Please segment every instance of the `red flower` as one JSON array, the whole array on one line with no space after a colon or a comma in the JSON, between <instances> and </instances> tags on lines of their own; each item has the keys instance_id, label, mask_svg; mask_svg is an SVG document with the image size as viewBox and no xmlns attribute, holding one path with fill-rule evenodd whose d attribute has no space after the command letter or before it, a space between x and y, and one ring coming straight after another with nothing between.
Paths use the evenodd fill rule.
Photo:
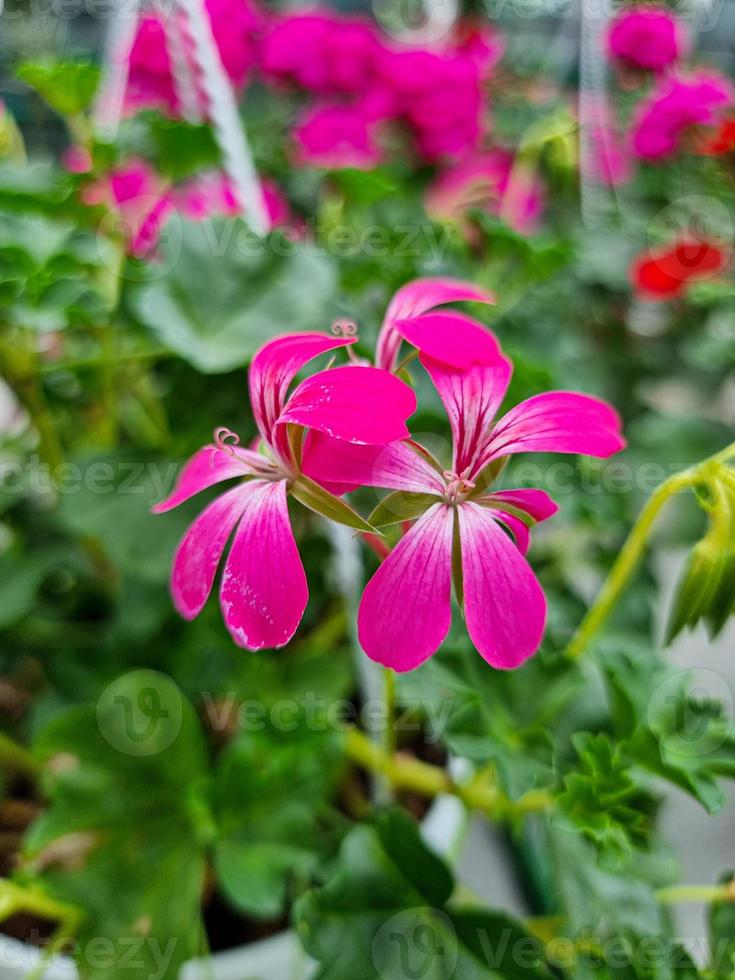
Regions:
<instances>
[{"instance_id":1,"label":"red flower","mask_svg":"<svg viewBox=\"0 0 735 980\"><path fill-rule=\"evenodd\" d=\"M681 296L689 283L708 279L723 271L729 262L729 254L716 244L695 238L686 238L661 249L641 255L634 261L631 271L631 279L635 290L642 299L665 300Z\"/></svg>"},{"instance_id":2,"label":"red flower","mask_svg":"<svg viewBox=\"0 0 735 980\"><path fill-rule=\"evenodd\" d=\"M702 155L709 156L723 156L735 152L735 117L731 116L722 120L717 130L712 134L703 135L697 146L697 152Z\"/></svg>"}]
</instances>

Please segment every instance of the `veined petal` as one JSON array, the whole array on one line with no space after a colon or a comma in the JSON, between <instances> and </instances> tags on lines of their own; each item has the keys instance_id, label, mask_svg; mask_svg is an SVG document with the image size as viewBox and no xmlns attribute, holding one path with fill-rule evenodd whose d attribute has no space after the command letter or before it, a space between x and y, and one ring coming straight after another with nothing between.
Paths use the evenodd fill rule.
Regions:
<instances>
[{"instance_id":1,"label":"veined petal","mask_svg":"<svg viewBox=\"0 0 735 980\"><path fill-rule=\"evenodd\" d=\"M321 484L345 487L344 493L361 486L370 486L411 492L444 494L444 482L440 474L406 442L392 442L385 446L358 445L335 439L320 432L310 431L305 441L302 459L302 471Z\"/></svg>"},{"instance_id":2,"label":"veined petal","mask_svg":"<svg viewBox=\"0 0 735 980\"><path fill-rule=\"evenodd\" d=\"M491 424L508 388L512 372L512 364L501 352L498 346L494 363L475 364L465 370L450 367L423 354L420 359L438 392L447 412L452 430L454 445L453 469L460 474L468 468L472 476L478 471L480 458L484 450Z\"/></svg>"},{"instance_id":3,"label":"veined petal","mask_svg":"<svg viewBox=\"0 0 735 980\"><path fill-rule=\"evenodd\" d=\"M405 438L409 435L405 420L416 410L416 396L410 387L392 374L370 366L349 365L320 372L306 379L293 392L278 420L279 424L292 423L311 428L351 443L384 445Z\"/></svg>"},{"instance_id":4,"label":"veined petal","mask_svg":"<svg viewBox=\"0 0 735 980\"><path fill-rule=\"evenodd\" d=\"M465 617L470 638L484 659L498 669L509 669L517 667L537 650L543 635L546 612L545 597L533 572L518 548L497 523L492 511L468 501L458 508Z\"/></svg>"},{"instance_id":5,"label":"veined petal","mask_svg":"<svg viewBox=\"0 0 735 980\"><path fill-rule=\"evenodd\" d=\"M418 666L436 651L447 634L451 621L451 563L454 510L445 504L435 504L419 519L386 558L365 588L358 612L358 634L361 645L370 658L399 672L411 670Z\"/></svg>"},{"instance_id":6,"label":"veined petal","mask_svg":"<svg viewBox=\"0 0 735 980\"><path fill-rule=\"evenodd\" d=\"M191 525L184 536L174 556L171 579L171 591L175 607L183 618L191 620L201 611L209 595L223 550L232 531L246 507L256 481L235 487L214 500Z\"/></svg>"},{"instance_id":7,"label":"veined petal","mask_svg":"<svg viewBox=\"0 0 735 980\"><path fill-rule=\"evenodd\" d=\"M285 482L252 481L249 485L245 508L224 569L220 592L220 601L226 625L236 643L249 649L282 647L291 639L301 620L308 598L307 582L289 520Z\"/></svg>"},{"instance_id":8,"label":"veined petal","mask_svg":"<svg viewBox=\"0 0 735 980\"><path fill-rule=\"evenodd\" d=\"M501 355L498 339L482 323L464 314L453 312L432 312L414 318L395 321L395 328L404 340L429 357L451 367L465 369L474 364L494 365Z\"/></svg>"},{"instance_id":9,"label":"veined petal","mask_svg":"<svg viewBox=\"0 0 735 980\"><path fill-rule=\"evenodd\" d=\"M536 522L541 522L553 516L558 510L558 505L545 491L535 488L520 488L492 492L486 495L483 499L491 500L501 505L506 504L516 507L528 514Z\"/></svg>"},{"instance_id":10,"label":"veined petal","mask_svg":"<svg viewBox=\"0 0 735 980\"><path fill-rule=\"evenodd\" d=\"M617 412L608 404L596 398L578 393L559 391L537 395L514 407L495 426L483 456L483 464L497 457L528 451L547 452L578 453L604 458L624 448L626 444L621 432L621 423Z\"/></svg>"},{"instance_id":11,"label":"veined petal","mask_svg":"<svg viewBox=\"0 0 735 980\"><path fill-rule=\"evenodd\" d=\"M199 492L224 480L253 474L255 465L262 466L266 462L263 457L253 451L229 445L223 448L209 444L196 452L182 468L171 494L152 508L153 513L160 514L178 506Z\"/></svg>"},{"instance_id":12,"label":"veined petal","mask_svg":"<svg viewBox=\"0 0 735 980\"><path fill-rule=\"evenodd\" d=\"M254 356L249 373L250 398L255 420L264 439L270 443L272 430L284 407L288 388L297 373L312 359L324 353L355 343L356 337L334 337L319 333L305 333L279 337L263 346Z\"/></svg>"},{"instance_id":13,"label":"veined petal","mask_svg":"<svg viewBox=\"0 0 735 980\"><path fill-rule=\"evenodd\" d=\"M493 293L470 282L451 278L421 278L408 283L398 290L389 304L377 342L376 361L377 366L390 371L394 370L402 338L395 328L397 321L416 317L438 306L454 302L471 301L486 303L495 303L495 298Z\"/></svg>"}]
</instances>

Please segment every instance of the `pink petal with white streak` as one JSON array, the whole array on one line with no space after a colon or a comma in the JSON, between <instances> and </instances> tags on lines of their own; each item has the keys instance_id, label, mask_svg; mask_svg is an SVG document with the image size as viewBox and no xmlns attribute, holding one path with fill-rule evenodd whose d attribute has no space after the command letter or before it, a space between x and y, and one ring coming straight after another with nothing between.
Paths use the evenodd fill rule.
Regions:
<instances>
[{"instance_id":1,"label":"pink petal with white streak","mask_svg":"<svg viewBox=\"0 0 735 980\"><path fill-rule=\"evenodd\" d=\"M393 442L386 446L355 445L311 430L305 440L302 461L302 471L319 483L344 486L346 492L359 486L370 486L411 492L443 494L445 487L442 477L424 458L411 449L407 442Z\"/></svg>"},{"instance_id":2,"label":"pink petal with white streak","mask_svg":"<svg viewBox=\"0 0 735 980\"><path fill-rule=\"evenodd\" d=\"M454 441L453 469L460 474L468 467L472 476L476 473L492 422L508 388L512 372L512 363L501 354L499 347L494 364L474 365L465 370L451 368L425 355L420 358L439 394L448 414Z\"/></svg>"},{"instance_id":3,"label":"pink petal with white streak","mask_svg":"<svg viewBox=\"0 0 735 980\"><path fill-rule=\"evenodd\" d=\"M449 366L465 369L474 364L494 364L499 356L500 348L497 339L482 323L464 314L452 312L427 313L414 318L396 321L395 328L405 340L424 354Z\"/></svg>"},{"instance_id":4,"label":"pink petal with white streak","mask_svg":"<svg viewBox=\"0 0 735 980\"><path fill-rule=\"evenodd\" d=\"M401 335L394 329L395 321L416 317L438 306L454 302L471 301L486 303L495 303L495 297L493 293L470 282L451 278L421 278L408 283L398 290L389 304L378 339L376 351L376 365L387 370L394 370L396 363L396 359L401 342Z\"/></svg>"},{"instance_id":5,"label":"pink petal with white streak","mask_svg":"<svg viewBox=\"0 0 735 980\"><path fill-rule=\"evenodd\" d=\"M249 373L249 385L252 408L259 430L266 441L270 442L272 430L285 405L288 388L297 373L312 359L327 352L355 343L357 338L333 337L318 333L305 333L279 337L263 346L254 356Z\"/></svg>"},{"instance_id":6,"label":"pink petal with white streak","mask_svg":"<svg viewBox=\"0 0 735 980\"><path fill-rule=\"evenodd\" d=\"M536 522L544 521L554 515L558 510L558 506L545 491L534 488L520 488L493 492L482 498L492 500L501 504L505 503L521 509L526 513Z\"/></svg>"},{"instance_id":7,"label":"pink petal with white streak","mask_svg":"<svg viewBox=\"0 0 735 980\"><path fill-rule=\"evenodd\" d=\"M470 638L484 659L498 669L511 669L517 667L538 649L543 635L546 613L546 600L536 577L518 548L497 523L492 511L470 502L458 507L461 547L465 619Z\"/></svg>"},{"instance_id":8,"label":"pink petal with white streak","mask_svg":"<svg viewBox=\"0 0 735 980\"><path fill-rule=\"evenodd\" d=\"M255 481L228 491L212 502L189 527L178 548L173 561L171 580L171 590L175 607L183 618L191 620L201 611L209 595L223 550L232 531L245 509Z\"/></svg>"},{"instance_id":9,"label":"pink petal with white streak","mask_svg":"<svg viewBox=\"0 0 735 980\"><path fill-rule=\"evenodd\" d=\"M395 376L374 367L358 365L349 365L320 372L306 379L295 389L279 419L279 424L288 422L311 428L347 442L370 444L384 444L406 438L409 434L405 421L416 410L416 396L411 388Z\"/></svg>"},{"instance_id":10,"label":"pink petal with white streak","mask_svg":"<svg viewBox=\"0 0 735 980\"><path fill-rule=\"evenodd\" d=\"M521 452L547 452L578 453L604 458L624 448L626 444L621 432L621 423L617 412L608 404L598 399L578 393L558 391L544 393L533 397L511 409L496 425L483 456L483 463L495 458Z\"/></svg>"},{"instance_id":11,"label":"pink petal with white streak","mask_svg":"<svg viewBox=\"0 0 735 980\"><path fill-rule=\"evenodd\" d=\"M248 649L273 648L283 646L291 639L301 620L308 598L307 582L289 520L285 482L252 481L245 508L224 569L220 592L220 601L226 625L237 644Z\"/></svg>"},{"instance_id":12,"label":"pink petal with white streak","mask_svg":"<svg viewBox=\"0 0 735 980\"><path fill-rule=\"evenodd\" d=\"M451 559L454 515L451 507L438 503L429 509L406 534L383 562L366 586L358 612L358 636L363 649L370 658L399 672L415 669L436 651L446 636L451 622Z\"/></svg>"},{"instance_id":13,"label":"pink petal with white streak","mask_svg":"<svg viewBox=\"0 0 735 980\"><path fill-rule=\"evenodd\" d=\"M516 545L523 556L527 553L531 543L529 527L519 518L502 510L493 510L491 512L495 519L509 529L512 534Z\"/></svg>"},{"instance_id":14,"label":"pink petal with white streak","mask_svg":"<svg viewBox=\"0 0 735 980\"><path fill-rule=\"evenodd\" d=\"M253 451L229 445L224 448L211 445L202 448L190 458L181 471L171 494L152 508L152 513L159 514L171 510L203 490L225 480L252 474L254 464L262 465L266 463L263 457Z\"/></svg>"}]
</instances>

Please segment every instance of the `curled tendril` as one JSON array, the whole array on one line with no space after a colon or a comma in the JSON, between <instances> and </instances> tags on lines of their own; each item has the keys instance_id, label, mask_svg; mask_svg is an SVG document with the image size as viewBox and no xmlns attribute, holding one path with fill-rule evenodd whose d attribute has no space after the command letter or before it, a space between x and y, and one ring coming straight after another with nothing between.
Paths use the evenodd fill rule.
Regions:
<instances>
[{"instance_id":1,"label":"curled tendril","mask_svg":"<svg viewBox=\"0 0 735 980\"><path fill-rule=\"evenodd\" d=\"M238 434L230 430L226 427L218 427L214 432L214 439L218 452L223 452L231 456L235 455L234 447L240 443L240 438Z\"/></svg>"},{"instance_id":2,"label":"curled tendril","mask_svg":"<svg viewBox=\"0 0 735 980\"><path fill-rule=\"evenodd\" d=\"M336 336L349 337L356 337L358 333L358 327L356 322L347 318L342 318L334 321L330 328L331 333Z\"/></svg>"}]
</instances>

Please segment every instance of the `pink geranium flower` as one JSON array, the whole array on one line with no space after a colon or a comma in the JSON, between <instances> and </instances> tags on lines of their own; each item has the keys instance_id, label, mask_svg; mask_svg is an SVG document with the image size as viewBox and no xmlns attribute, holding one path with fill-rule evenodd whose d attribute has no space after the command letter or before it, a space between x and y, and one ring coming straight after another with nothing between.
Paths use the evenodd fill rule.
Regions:
<instances>
[{"instance_id":1,"label":"pink geranium flower","mask_svg":"<svg viewBox=\"0 0 735 980\"><path fill-rule=\"evenodd\" d=\"M332 169L351 167L364 170L371 169L381 163L383 152L377 140L379 122L361 104L319 106L307 112L295 128L293 133L297 150L297 158L300 163Z\"/></svg>"},{"instance_id":2,"label":"pink geranium flower","mask_svg":"<svg viewBox=\"0 0 735 980\"><path fill-rule=\"evenodd\" d=\"M658 160L676 152L684 134L692 127L715 125L733 101L733 92L728 81L717 74L701 72L692 76L666 79L658 83L652 94L639 111L633 135L633 150L638 157L649 160Z\"/></svg>"},{"instance_id":3,"label":"pink geranium flower","mask_svg":"<svg viewBox=\"0 0 735 980\"><path fill-rule=\"evenodd\" d=\"M472 237L472 229L465 216L470 209L482 209L503 217L509 225L521 234L531 234L538 229L546 200L545 186L535 170L517 164L513 154L503 148L489 151L473 153L438 175L427 190L425 201L427 213L438 219L456 222L467 237Z\"/></svg>"},{"instance_id":4,"label":"pink geranium flower","mask_svg":"<svg viewBox=\"0 0 735 980\"><path fill-rule=\"evenodd\" d=\"M240 215L242 211L231 182L225 174L219 171L201 173L177 187L172 196L176 206L187 219L199 221L216 215L233 216ZM288 201L275 183L265 179L262 183L263 194L272 228L286 225L290 219L290 211Z\"/></svg>"},{"instance_id":5,"label":"pink geranium flower","mask_svg":"<svg viewBox=\"0 0 735 980\"><path fill-rule=\"evenodd\" d=\"M145 160L133 158L113 170L105 177L92 182L82 189L82 201L90 206L103 205L109 207L109 218L113 223L116 230L122 232L128 253L138 258L149 257L159 240L162 227L174 208L172 197L166 184Z\"/></svg>"},{"instance_id":6,"label":"pink geranium flower","mask_svg":"<svg viewBox=\"0 0 735 980\"><path fill-rule=\"evenodd\" d=\"M259 434L259 449L245 449L231 443L227 430L220 430L215 444L204 447L186 464L171 495L153 509L157 513L165 512L205 489L226 480L239 479L238 483L212 502L191 525L180 544L173 562L171 589L176 610L187 620L199 614L209 595L223 551L233 531L234 537L221 579L220 602L225 623L237 645L251 649L278 647L290 641L303 615L308 597L307 583L288 517L287 496L301 473L297 433L304 429L327 436L336 444L386 444L409 434L404 422L415 410L416 400L410 388L393 375L372 367L353 364L322 371L304 380L289 394L289 389L297 373L314 357L354 343L354 337L333 337L317 333L283 336L265 345L254 357L249 374L250 399Z\"/></svg>"},{"instance_id":7,"label":"pink geranium flower","mask_svg":"<svg viewBox=\"0 0 735 980\"><path fill-rule=\"evenodd\" d=\"M369 22L359 17L340 16L330 12L316 11L312 13L284 16L261 41L260 66L264 75L271 80L290 82L304 89L323 95L361 95L373 88L376 82L383 50L377 31Z\"/></svg>"},{"instance_id":8,"label":"pink geranium flower","mask_svg":"<svg viewBox=\"0 0 735 980\"><path fill-rule=\"evenodd\" d=\"M536 651L543 635L546 607L543 592L524 556L529 544L529 527L555 513L556 505L541 489L491 490L487 488L507 457L525 451L582 453L604 458L624 447L619 418L610 406L592 397L569 392L548 392L517 405L498 421L493 421L507 390L512 370L495 337L474 319L454 312L429 312L394 321L386 330L394 340L398 331L419 346L421 359L447 410L453 436L453 460L447 470L424 448L404 440L383 448L340 445L316 435L310 448L310 471L326 482L377 486L399 491L415 504L417 518L368 583L359 608L358 628L361 645L370 658L399 672L414 669L437 651L450 627L452 579L473 644L488 663L502 669L515 668ZM412 300L420 303L421 288L412 287ZM406 519L404 506L397 513L395 524ZM391 342L391 364L397 354Z\"/></svg>"},{"instance_id":9,"label":"pink geranium flower","mask_svg":"<svg viewBox=\"0 0 735 980\"><path fill-rule=\"evenodd\" d=\"M641 6L622 11L614 20L608 35L608 50L612 57L635 68L653 71L661 71L677 61L684 52L686 39L681 25L668 9L654 6Z\"/></svg>"}]
</instances>

